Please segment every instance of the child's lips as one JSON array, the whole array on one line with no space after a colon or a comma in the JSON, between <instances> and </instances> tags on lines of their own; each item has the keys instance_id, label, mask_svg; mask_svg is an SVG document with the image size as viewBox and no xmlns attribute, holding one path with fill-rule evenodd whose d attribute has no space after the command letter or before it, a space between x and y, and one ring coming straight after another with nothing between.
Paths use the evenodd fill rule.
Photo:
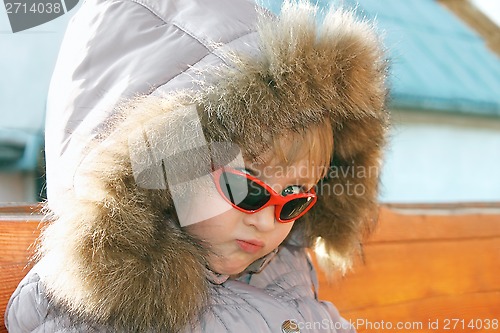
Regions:
<instances>
[{"instance_id":1,"label":"child's lips","mask_svg":"<svg viewBox=\"0 0 500 333\"><path fill-rule=\"evenodd\" d=\"M254 254L258 252L263 248L265 244L261 241L257 240L241 240L237 239L236 242L242 251L247 252L247 253Z\"/></svg>"}]
</instances>

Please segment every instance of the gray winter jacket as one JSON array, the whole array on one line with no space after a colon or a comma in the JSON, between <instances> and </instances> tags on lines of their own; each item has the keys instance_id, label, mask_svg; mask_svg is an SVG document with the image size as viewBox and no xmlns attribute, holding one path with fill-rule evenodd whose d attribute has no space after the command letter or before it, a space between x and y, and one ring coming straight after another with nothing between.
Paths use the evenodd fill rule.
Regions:
<instances>
[{"instance_id":1,"label":"gray winter jacket","mask_svg":"<svg viewBox=\"0 0 500 333\"><path fill-rule=\"evenodd\" d=\"M43 233L39 261L13 294L6 312L6 325L10 332L154 332L158 331L219 332L353 332L331 303L318 301L316 275L303 246L323 245L326 267L339 258L349 258L359 249L361 233L370 226L376 203L379 166L387 118L385 112L385 61L380 44L370 24L358 21L349 13L329 11L322 27L316 29L316 12L311 6L291 6L285 17L278 21L246 0L87 0L72 20L64 40L49 92L46 132L47 176L52 223ZM305 218L295 222L291 240L282 245L275 256L270 255L251 265L243 276L235 280L218 276L206 270L206 251L200 243L176 224L173 200L169 191L139 187L132 171L128 132L146 123L151 133L160 133L156 141L144 145L144 163L151 163L145 170L155 173L160 162L148 158L149 148L176 147L186 136L168 132L184 119L178 108L194 104L197 109L207 142L229 141L235 143L251 157L263 153L269 133L279 136L289 132L291 128L301 129L315 126L329 118L334 132L335 147L331 164L335 168L364 168L372 173L356 178L349 172L340 172L324 178L318 188L318 201ZM168 96L148 104L147 99L127 107L125 120L120 124L121 108L113 118L116 104L135 95L148 94ZM360 184L364 191L362 197L333 193L332 187ZM213 77L202 70L220 68ZM259 30L256 23L259 17L266 28ZM107 119L117 120L116 132Z\"/></svg>"},{"instance_id":2,"label":"gray winter jacket","mask_svg":"<svg viewBox=\"0 0 500 333\"><path fill-rule=\"evenodd\" d=\"M260 272L243 274L238 280L228 280L219 284L214 280L210 285L210 303L208 308L192 326L185 328L186 333L204 332L231 333L236 332L240 333L323 332L355 332L349 322L341 318L337 310L331 303L318 301L316 273L303 248L290 245L281 247L279 251ZM6 312L6 324L10 333L87 332L114 332L106 327L93 326L76 318L51 303L45 294L43 282L43 264L51 265L43 262L33 268L20 284L11 299Z\"/></svg>"}]
</instances>

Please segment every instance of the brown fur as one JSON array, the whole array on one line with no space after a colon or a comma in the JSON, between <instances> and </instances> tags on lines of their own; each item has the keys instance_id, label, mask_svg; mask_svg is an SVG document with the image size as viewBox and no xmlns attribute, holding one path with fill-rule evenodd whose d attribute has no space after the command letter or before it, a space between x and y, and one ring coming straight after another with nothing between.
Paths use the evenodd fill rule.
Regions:
<instances>
[{"instance_id":1,"label":"brown fur","mask_svg":"<svg viewBox=\"0 0 500 333\"><path fill-rule=\"evenodd\" d=\"M206 140L210 142L233 142L241 148L245 156L254 159L272 147L272 137L280 136L291 130L298 133L329 118L334 132L334 149L332 169L349 171L339 176L331 175L320 182L318 203L303 221L298 221L295 228L303 229L307 244L314 245L321 238L328 258L339 257L346 261L358 250L363 231L369 230L376 210L378 171L387 123L387 116L384 109L386 64L380 44L370 24L357 22L349 12L328 12L322 26L316 24L316 11L310 6L300 2L296 5L286 4L278 20L262 15L259 27L261 53L257 56L229 55L229 66L214 71L215 84L203 86L198 93L180 92L161 97L142 97L125 105L115 120L114 131L104 140L91 149L75 179L75 190L67 196L67 208L44 233L40 256L44 260L53 262L54 268L46 277L47 288L55 302L61 303L77 316L109 325L119 331L142 332L152 329L156 331L178 331L202 312L208 298L203 247L178 226L169 189L146 189L136 182L131 166L130 151L136 149L133 138L147 130L150 137L148 149L175 151L181 141L196 140L199 134L182 122L182 107L195 103ZM201 155L167 162L178 166L180 170L209 162L209 157ZM364 187L363 195L334 194L330 189L336 184L346 187L347 183ZM366 177L353 176L350 171L356 167L371 168ZM157 167L154 161L145 161Z\"/></svg>"}]
</instances>

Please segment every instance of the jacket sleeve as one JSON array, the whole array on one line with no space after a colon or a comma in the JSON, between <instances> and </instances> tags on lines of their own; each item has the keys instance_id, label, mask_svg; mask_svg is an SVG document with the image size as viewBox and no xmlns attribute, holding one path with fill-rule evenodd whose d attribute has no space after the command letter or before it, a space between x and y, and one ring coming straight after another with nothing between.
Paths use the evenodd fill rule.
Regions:
<instances>
[{"instance_id":1,"label":"jacket sleeve","mask_svg":"<svg viewBox=\"0 0 500 333\"><path fill-rule=\"evenodd\" d=\"M9 333L35 332L43 323L47 316L48 308L48 300L45 298L42 286L38 274L31 270L27 275L20 283L10 299L5 314L5 324Z\"/></svg>"},{"instance_id":2,"label":"jacket sleeve","mask_svg":"<svg viewBox=\"0 0 500 333\"><path fill-rule=\"evenodd\" d=\"M49 300L35 266L20 283L10 299L5 312L5 325L9 333L78 333L85 332L89 333L96 332L106 332L102 328L98 328L91 326L80 320L72 320L68 313L55 306Z\"/></svg>"}]
</instances>

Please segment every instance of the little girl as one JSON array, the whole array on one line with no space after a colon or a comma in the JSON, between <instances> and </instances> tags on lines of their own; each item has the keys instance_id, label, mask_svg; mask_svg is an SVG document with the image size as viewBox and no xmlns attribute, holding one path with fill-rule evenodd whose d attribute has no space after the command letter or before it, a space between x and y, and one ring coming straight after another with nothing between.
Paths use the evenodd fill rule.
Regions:
<instances>
[{"instance_id":1,"label":"little girl","mask_svg":"<svg viewBox=\"0 0 500 333\"><path fill-rule=\"evenodd\" d=\"M369 229L376 212L378 173L387 120L385 109L385 62L380 43L369 24L357 21L351 13L331 10L319 24L317 9L307 3L285 3L279 18L260 13L255 43L250 52L238 51L222 54L227 64L203 73L198 90L178 90L139 97L122 105L87 149L74 177L74 188L65 195L66 204L50 217L52 221L43 233L38 262L12 296L5 316L9 332L351 332L354 328L342 318L331 303L318 300L315 270L306 253L307 248L322 248L320 261L327 272L348 267L350 257L359 251L362 233ZM352 168L366 172L331 172ZM347 185L359 189L354 193L347 191Z\"/></svg>"}]
</instances>

